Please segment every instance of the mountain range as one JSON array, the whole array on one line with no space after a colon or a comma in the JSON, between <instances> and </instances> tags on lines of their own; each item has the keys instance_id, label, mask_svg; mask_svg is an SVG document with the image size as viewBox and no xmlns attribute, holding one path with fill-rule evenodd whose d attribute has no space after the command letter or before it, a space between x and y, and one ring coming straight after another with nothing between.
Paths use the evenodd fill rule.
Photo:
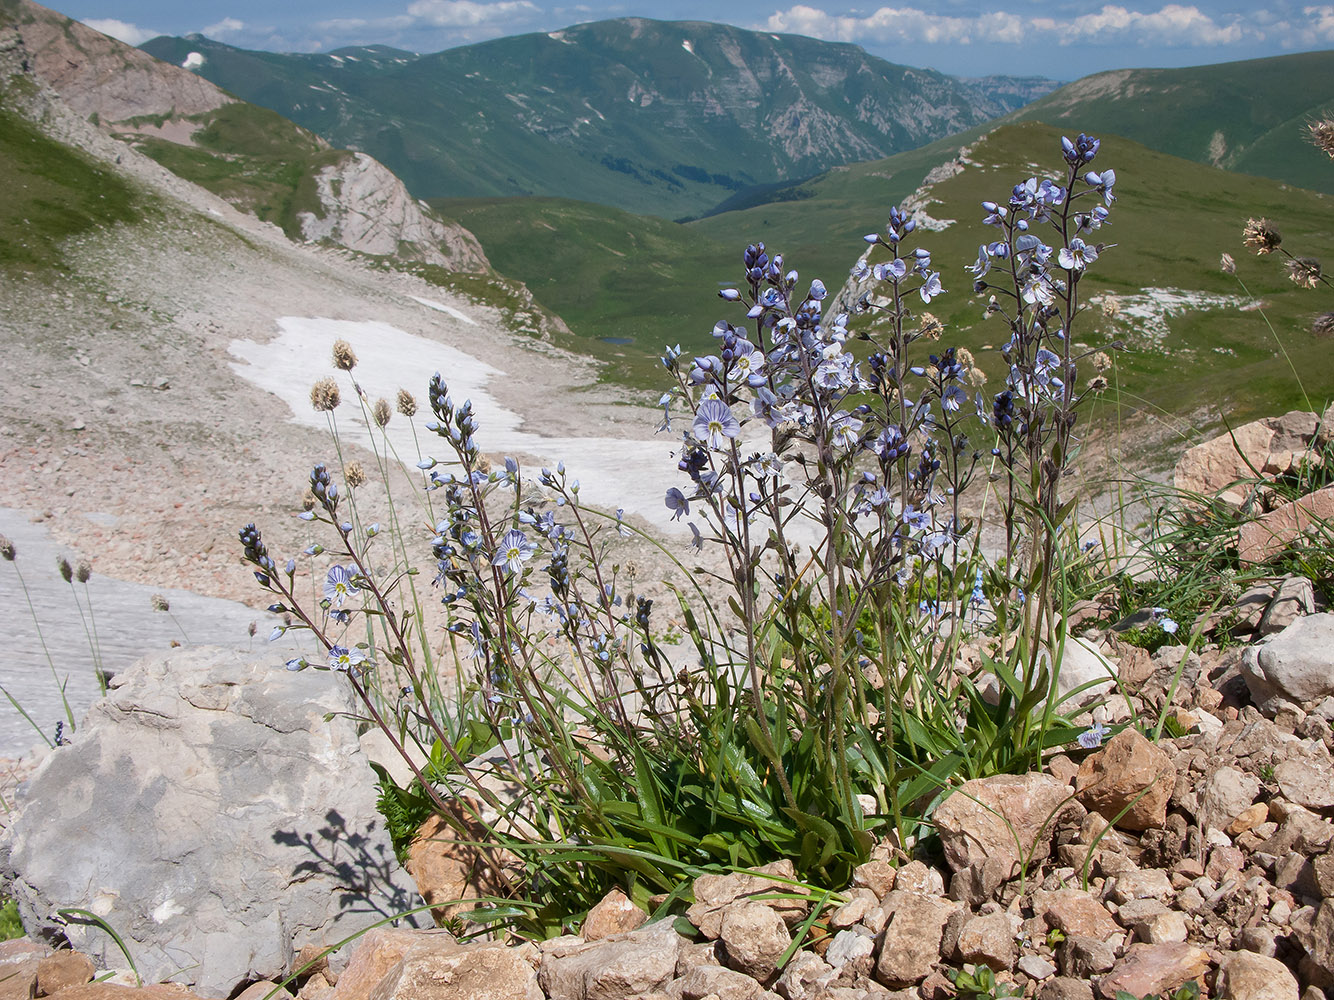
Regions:
<instances>
[{"instance_id":1,"label":"mountain range","mask_svg":"<svg viewBox=\"0 0 1334 1000\"><path fill-rule=\"evenodd\" d=\"M997 77L969 80L888 63L853 45L745 30L720 24L627 18L579 25L559 31L514 36L422 56L382 47L343 49L327 54L286 54L241 50L200 36L155 38L141 48L164 61L185 65L229 92L272 109L338 145L368 152L394 170L418 198L558 195L670 218L703 213L741 190L803 178L834 166L887 156L958 132L1012 110L1057 85L1043 79Z\"/></svg>"}]
</instances>

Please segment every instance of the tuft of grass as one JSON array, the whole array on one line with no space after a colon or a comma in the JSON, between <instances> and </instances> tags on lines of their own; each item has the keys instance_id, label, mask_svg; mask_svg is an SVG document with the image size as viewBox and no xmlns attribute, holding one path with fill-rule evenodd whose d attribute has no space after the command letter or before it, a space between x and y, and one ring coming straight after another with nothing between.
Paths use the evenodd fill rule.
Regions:
<instances>
[{"instance_id":1,"label":"tuft of grass","mask_svg":"<svg viewBox=\"0 0 1334 1000\"><path fill-rule=\"evenodd\" d=\"M11 897L0 897L4 899L0 906L0 941L9 940L23 937L25 932L20 919L17 904Z\"/></svg>"}]
</instances>

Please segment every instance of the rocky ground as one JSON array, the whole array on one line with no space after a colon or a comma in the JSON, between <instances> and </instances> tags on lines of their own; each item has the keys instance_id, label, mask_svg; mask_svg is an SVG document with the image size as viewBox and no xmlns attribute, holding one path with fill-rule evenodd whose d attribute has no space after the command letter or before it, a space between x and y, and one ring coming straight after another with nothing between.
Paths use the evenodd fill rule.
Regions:
<instances>
[{"instance_id":1,"label":"rocky ground","mask_svg":"<svg viewBox=\"0 0 1334 1000\"><path fill-rule=\"evenodd\" d=\"M1057 754L1039 771L963 784L934 814L941 853L913 859L883 844L818 914L787 861L754 872L700 877L684 919L647 923L648 915L614 892L589 914L578 933L539 943L462 943L444 931L381 928L331 956L320 956L322 940L293 941L312 946L271 971L273 980L310 962L287 986L305 1000L516 998L520 1000L704 1000L708 997L801 1000L941 1000L968 993L964 969L980 992L1054 1000L1161 996L1194 982L1205 995L1233 1000L1325 1000L1334 980L1334 614L1293 615L1262 641L1196 653L1170 646L1151 656L1103 635L1131 695L1113 697L1120 714L1149 719L1166 704L1182 735L1154 743L1129 726L1100 748ZM0 959L21 995L93 1000L116 990L111 984L86 985L97 964L80 954L14 941L0 948ZM424 894L456 895L466 880L467 846L439 839L418 842L410 865ZM44 792L28 802L26 865L41 873L30 846ZM104 730L90 760L115 757ZM78 745L54 753L46 786L54 786L59 755L81 753ZM277 988L268 981L249 986L251 1000ZM181 986L162 986L154 996L187 997ZM135 701L128 687L116 700L123 711ZM187 982L208 979L197 970L179 977Z\"/></svg>"}]
</instances>

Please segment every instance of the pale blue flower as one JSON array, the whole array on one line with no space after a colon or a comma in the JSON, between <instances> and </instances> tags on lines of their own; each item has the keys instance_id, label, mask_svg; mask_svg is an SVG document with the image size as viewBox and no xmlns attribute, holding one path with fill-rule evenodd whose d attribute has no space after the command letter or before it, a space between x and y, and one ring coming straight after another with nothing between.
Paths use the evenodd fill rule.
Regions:
<instances>
[{"instance_id":1,"label":"pale blue flower","mask_svg":"<svg viewBox=\"0 0 1334 1000\"><path fill-rule=\"evenodd\" d=\"M1095 721L1093 725L1078 736L1077 741L1082 748L1090 750L1095 749L1101 745L1109 729L1101 723Z\"/></svg>"},{"instance_id":2,"label":"pale blue flower","mask_svg":"<svg viewBox=\"0 0 1334 1000\"><path fill-rule=\"evenodd\" d=\"M726 445L727 439L736 438L740 433L740 425L728 406L718 398L705 401L698 410L693 426L694 435L699 440L705 442L712 448L721 449Z\"/></svg>"},{"instance_id":3,"label":"pale blue flower","mask_svg":"<svg viewBox=\"0 0 1334 1000\"><path fill-rule=\"evenodd\" d=\"M360 588L355 584L353 573L349 568L342 565L335 565L329 569L324 588L324 596L331 601L335 607L341 606L345 598L357 594Z\"/></svg>"},{"instance_id":4,"label":"pale blue flower","mask_svg":"<svg viewBox=\"0 0 1334 1000\"><path fill-rule=\"evenodd\" d=\"M667 491L665 499L665 507L674 512L672 520L679 520L683 515L689 515L689 505L688 500L679 488L673 487Z\"/></svg>"},{"instance_id":5,"label":"pale blue flower","mask_svg":"<svg viewBox=\"0 0 1334 1000\"><path fill-rule=\"evenodd\" d=\"M346 672L350 672L359 664L364 662L368 659L361 650L355 647L332 646L329 651L329 669Z\"/></svg>"},{"instance_id":6,"label":"pale blue flower","mask_svg":"<svg viewBox=\"0 0 1334 1000\"><path fill-rule=\"evenodd\" d=\"M919 290L919 293L924 303L930 303L933 297L937 296L944 293L940 278L939 272L931 272Z\"/></svg>"},{"instance_id":7,"label":"pale blue flower","mask_svg":"<svg viewBox=\"0 0 1334 1000\"><path fill-rule=\"evenodd\" d=\"M537 550L536 545L529 541L524 533L516 529L510 529L501 539L498 550L492 560L492 565L505 567L507 572L517 574L522 570L522 566Z\"/></svg>"},{"instance_id":8,"label":"pale blue flower","mask_svg":"<svg viewBox=\"0 0 1334 1000\"><path fill-rule=\"evenodd\" d=\"M1058 255L1058 261L1061 267L1070 270L1082 270L1097 259L1099 254L1096 246L1087 245L1082 239L1075 237L1068 248L1063 248Z\"/></svg>"}]
</instances>

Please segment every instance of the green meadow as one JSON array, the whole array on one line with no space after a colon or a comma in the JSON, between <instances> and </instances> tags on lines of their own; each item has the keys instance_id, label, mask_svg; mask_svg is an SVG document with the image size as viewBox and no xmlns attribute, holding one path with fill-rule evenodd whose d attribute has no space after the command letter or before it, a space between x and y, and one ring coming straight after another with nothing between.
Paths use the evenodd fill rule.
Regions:
<instances>
[{"instance_id":1,"label":"green meadow","mask_svg":"<svg viewBox=\"0 0 1334 1000\"><path fill-rule=\"evenodd\" d=\"M1326 258L1334 248L1334 201L1327 195L1170 156L1114 135L1105 135L1097 166L1117 170L1115 220L1090 239L1111 245L1089 270L1088 295L1111 294L1130 308L1111 318L1098 309L1081 324L1081 340L1096 348L1121 341L1113 397L1127 409L1200 424L1246 419L1306 404L1303 387L1315 406L1334 387L1334 349L1308 330L1315 316L1334 307L1325 292L1301 290L1288 281L1278 257L1255 259L1241 245L1241 230L1249 216L1266 216L1284 232L1284 246L1299 254ZM712 344L711 329L718 318L740 318L713 294L737 281L743 246L762 240L807 278L819 277L836 290L863 249L862 235L880 229L888 209L914 192L930 169L951 159L969 135L894 157L835 170L771 194L768 202L682 224L584 203L549 199L438 201L432 204L476 233L497 270L527 283L539 303L566 319L580 348L609 362L604 377L647 388L661 384L655 357L667 343L698 351ZM947 326L946 341L971 348L996 385L1005 375L998 349L1009 338L1001 319L983 320L985 297L972 294L972 275L963 269L995 232L981 224L981 201L1005 201L1013 184L1033 174L1035 151L1056 148L1062 130L1035 122L1001 127L973 144L963 170L932 187L927 213L937 220L956 220L943 231L920 233L914 245L930 248L947 292L929 307ZM1217 298L1213 307L1165 315L1165 336L1154 335L1154 322L1130 315L1151 289L1175 289ZM1224 251L1237 258L1237 276L1222 274L1218 261Z\"/></svg>"}]
</instances>

